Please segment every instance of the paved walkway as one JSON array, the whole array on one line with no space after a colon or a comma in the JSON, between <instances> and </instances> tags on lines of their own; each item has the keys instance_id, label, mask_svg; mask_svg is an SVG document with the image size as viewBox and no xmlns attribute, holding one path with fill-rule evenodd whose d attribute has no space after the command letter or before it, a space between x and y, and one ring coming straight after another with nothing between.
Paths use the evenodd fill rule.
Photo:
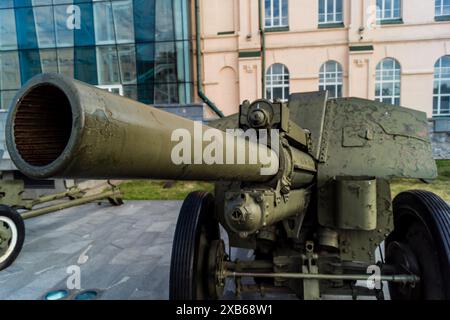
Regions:
<instances>
[{"instance_id":1,"label":"paved walkway","mask_svg":"<svg viewBox=\"0 0 450 320\"><path fill-rule=\"evenodd\" d=\"M66 288L66 281L70 275L76 274L76 265L80 267L80 279L82 289L100 289L102 299L167 299L171 248L176 219L182 202L174 201L129 201L122 207L113 207L108 204L90 204L35 218L26 221L26 240L21 254L11 267L0 272L0 299L41 299L49 290ZM71 283L75 283L76 278L70 277Z\"/></svg>"}]
</instances>

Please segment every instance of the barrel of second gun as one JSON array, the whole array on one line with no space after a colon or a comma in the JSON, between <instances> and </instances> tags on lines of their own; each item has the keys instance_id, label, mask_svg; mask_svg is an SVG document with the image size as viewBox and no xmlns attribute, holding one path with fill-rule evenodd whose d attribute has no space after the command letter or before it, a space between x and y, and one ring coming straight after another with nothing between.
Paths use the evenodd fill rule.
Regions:
<instances>
[{"instance_id":1,"label":"barrel of second gun","mask_svg":"<svg viewBox=\"0 0 450 320\"><path fill-rule=\"evenodd\" d=\"M38 179L53 177L102 179L107 178L123 179L142 178L220 181L250 181L259 182L268 180L278 171L279 161L276 153L267 147L224 132L129 99L115 95L87 84L56 74L41 74L31 79L18 93L13 101L7 123L6 136L8 150L15 165L27 176ZM261 169L271 167L272 174L262 174ZM264 160L260 157L252 157L256 154L265 154ZM243 150L246 154L242 158Z\"/></svg>"}]
</instances>

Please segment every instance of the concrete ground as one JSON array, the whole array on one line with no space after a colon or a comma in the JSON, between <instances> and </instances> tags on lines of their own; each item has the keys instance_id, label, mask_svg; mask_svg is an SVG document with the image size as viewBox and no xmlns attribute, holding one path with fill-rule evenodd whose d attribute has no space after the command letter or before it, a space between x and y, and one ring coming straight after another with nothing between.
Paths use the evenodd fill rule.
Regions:
<instances>
[{"instance_id":1,"label":"concrete ground","mask_svg":"<svg viewBox=\"0 0 450 320\"><path fill-rule=\"evenodd\" d=\"M71 289L79 283L82 289L98 291L100 299L168 299L170 259L173 235L178 214L181 205L181 201L127 201L125 205L116 208L106 203L99 204L93 203L26 220L26 240L22 251L15 263L7 269L0 272L0 299L42 299L48 292L61 289ZM293 295L274 296L270 295L265 298L292 299ZM231 252L242 260L246 256L247 252ZM68 291L72 296L81 291L74 289ZM247 295L243 298L261 298ZM232 294L227 294L226 298L233 298ZM332 299L343 298L337 296Z\"/></svg>"},{"instance_id":2,"label":"concrete ground","mask_svg":"<svg viewBox=\"0 0 450 320\"><path fill-rule=\"evenodd\" d=\"M22 251L15 263L7 269L0 272L0 299L40 299L51 289L65 289L67 280L72 285L76 284L77 265L79 268L81 289L99 289L103 299L167 299L171 247L176 220L181 203L177 201L129 201L123 207L113 207L106 203L101 205L94 203L26 220L26 240Z\"/></svg>"}]
</instances>

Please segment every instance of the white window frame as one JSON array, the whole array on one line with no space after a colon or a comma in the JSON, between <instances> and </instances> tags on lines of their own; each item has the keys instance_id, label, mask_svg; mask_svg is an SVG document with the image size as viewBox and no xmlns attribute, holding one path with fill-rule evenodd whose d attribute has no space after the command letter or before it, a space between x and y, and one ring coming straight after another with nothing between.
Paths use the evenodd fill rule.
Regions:
<instances>
[{"instance_id":1,"label":"white window frame","mask_svg":"<svg viewBox=\"0 0 450 320\"><path fill-rule=\"evenodd\" d=\"M119 91L119 95L124 96L123 87L123 85L119 84L113 84L111 85L97 85L98 88L105 90L112 93L114 89L118 89Z\"/></svg>"},{"instance_id":2,"label":"white window frame","mask_svg":"<svg viewBox=\"0 0 450 320\"><path fill-rule=\"evenodd\" d=\"M380 90L380 95L376 96L376 86L375 89L375 100L382 102L386 98L390 98L392 105L397 105L395 103L395 99L399 99L399 106L401 103L401 67L399 63L396 59L392 58L383 58L377 65L376 70L376 74L380 74L379 80L376 76L375 85L379 84ZM386 60L393 60L394 62L394 69L392 69L393 73L393 79L389 80L383 79L383 62ZM393 95L385 96L383 94L383 84L387 84L391 84ZM400 90L398 95L395 94L395 84L397 83L399 84ZM399 70L399 76L397 80L396 76L396 71ZM400 67L397 69L395 68L396 64ZM380 68L377 67L380 66Z\"/></svg>"},{"instance_id":3,"label":"white window frame","mask_svg":"<svg viewBox=\"0 0 450 320\"><path fill-rule=\"evenodd\" d=\"M282 95L281 100L283 102L287 102L289 97L290 89L290 85L289 70L284 64L280 63L274 63L267 69L266 76L266 90L265 94L267 99L273 100L274 96L274 88L281 88ZM278 64L283 66L281 74L273 74L273 67ZM277 77L281 77L281 84L273 84ZM287 87L288 95L289 96L285 97L285 90ZM267 91L269 91L269 95L267 95ZM287 76L287 81L285 77L285 76Z\"/></svg>"},{"instance_id":4,"label":"white window frame","mask_svg":"<svg viewBox=\"0 0 450 320\"><path fill-rule=\"evenodd\" d=\"M334 60L329 60L322 64L319 73L319 90L326 90L327 86L335 86L335 96L329 96L330 99L339 98L343 95L343 72L342 65L338 62ZM327 64L330 64L333 63L335 68L333 72L327 72ZM338 96L339 86L341 90L341 96ZM334 76L331 79L326 76L330 74Z\"/></svg>"},{"instance_id":5,"label":"white window frame","mask_svg":"<svg viewBox=\"0 0 450 320\"><path fill-rule=\"evenodd\" d=\"M402 0L391 0L391 15L389 16L385 16L386 2L386 0L380 0L382 4L381 8L378 7L378 1L379 0L377 0L377 21L382 21L397 20L402 18ZM399 7L399 16L394 16L394 12L395 4L396 1L398 1ZM380 16L379 17L378 12L382 12Z\"/></svg>"},{"instance_id":6,"label":"white window frame","mask_svg":"<svg viewBox=\"0 0 450 320\"><path fill-rule=\"evenodd\" d=\"M450 12L445 14L445 7L449 7L450 9L450 0L435 0L435 15L436 17L449 16L450 14ZM447 1L447 5L446 3Z\"/></svg>"},{"instance_id":7,"label":"white window frame","mask_svg":"<svg viewBox=\"0 0 450 320\"><path fill-rule=\"evenodd\" d=\"M319 6L319 24L321 24L342 23L343 21L343 0L322 0L324 1L324 21L320 21L320 3ZM334 2L333 3L333 18L332 20L328 20L328 2L330 1ZM341 12L337 12L337 1L341 1L341 6L342 10ZM341 15L341 19L339 21L337 18L338 13L342 14Z\"/></svg>"},{"instance_id":8,"label":"white window frame","mask_svg":"<svg viewBox=\"0 0 450 320\"><path fill-rule=\"evenodd\" d=\"M269 0L270 2L270 11L271 15L268 19L265 15L264 22L265 29L266 28L271 28L288 27L289 21L289 5L288 0ZM279 19L278 25L274 23L276 16L274 16L274 9L276 2L278 2L279 10ZM283 2L287 3L286 4L286 8L287 12L283 12ZM286 17L286 23L283 23L283 17ZM266 8L265 6L265 10L269 10Z\"/></svg>"},{"instance_id":9,"label":"white window frame","mask_svg":"<svg viewBox=\"0 0 450 320\"><path fill-rule=\"evenodd\" d=\"M450 81L450 76L444 78L442 75L446 73L450 74L450 70L448 72L443 72L444 67L442 67L442 62L445 56L441 57L435 64L434 79L434 85L435 87L437 83L438 87L438 93L434 95L434 86L433 88L433 116L450 115L450 111L449 113L441 113L441 98L444 97L450 97L450 93L444 93L446 94L441 93L441 86L442 82L446 81ZM436 113L434 110L434 98L437 98L438 103ZM438 73L438 77L436 77L436 73ZM450 67L445 67L449 69Z\"/></svg>"}]
</instances>

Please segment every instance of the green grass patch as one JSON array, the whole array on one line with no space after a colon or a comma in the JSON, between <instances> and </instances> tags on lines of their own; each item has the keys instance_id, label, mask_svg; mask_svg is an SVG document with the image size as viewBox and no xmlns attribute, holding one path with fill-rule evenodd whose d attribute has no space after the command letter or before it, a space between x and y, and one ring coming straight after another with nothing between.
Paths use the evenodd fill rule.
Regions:
<instances>
[{"instance_id":1,"label":"green grass patch","mask_svg":"<svg viewBox=\"0 0 450 320\"><path fill-rule=\"evenodd\" d=\"M190 182L153 180L136 180L123 183L120 185L120 189L123 194L125 200L183 200L191 191L203 190L212 192L214 188L213 184L205 182Z\"/></svg>"},{"instance_id":2,"label":"green grass patch","mask_svg":"<svg viewBox=\"0 0 450 320\"><path fill-rule=\"evenodd\" d=\"M432 183L428 184L422 182L416 179L394 179L391 184L392 196L393 198L397 194L403 191L414 189L420 189L430 191L435 193L441 197L446 201L450 203L450 160L437 160L438 176Z\"/></svg>"},{"instance_id":3,"label":"green grass patch","mask_svg":"<svg viewBox=\"0 0 450 320\"><path fill-rule=\"evenodd\" d=\"M180 181L172 182L157 180L138 180L126 182L120 185L120 189L124 195L124 200L183 200L190 192L198 190L213 191L214 187L213 183L201 182L182 182ZM400 192L413 189L421 189L431 191L437 194L450 203L450 160L437 160L438 173L439 175L436 180L429 184L424 183L416 179L394 179L391 185L393 197Z\"/></svg>"}]
</instances>

